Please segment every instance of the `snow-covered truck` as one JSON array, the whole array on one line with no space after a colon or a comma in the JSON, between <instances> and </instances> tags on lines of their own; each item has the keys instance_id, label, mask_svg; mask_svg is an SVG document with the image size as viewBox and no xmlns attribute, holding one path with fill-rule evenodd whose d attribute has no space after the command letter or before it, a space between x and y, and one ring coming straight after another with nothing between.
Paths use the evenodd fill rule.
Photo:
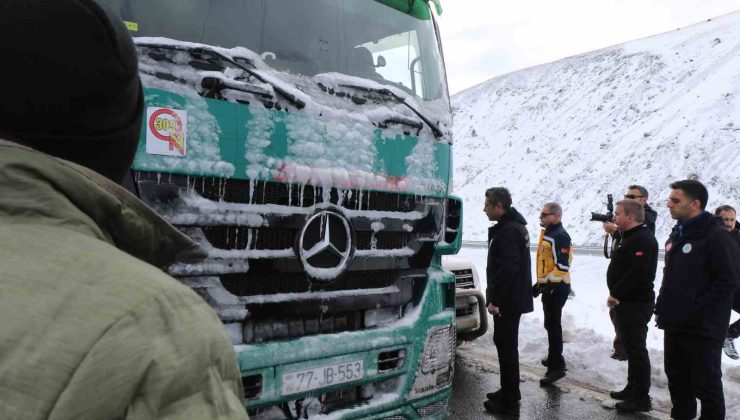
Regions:
<instances>
[{"instance_id":1,"label":"snow-covered truck","mask_svg":"<svg viewBox=\"0 0 740 420\"><path fill-rule=\"evenodd\" d=\"M145 94L146 113L132 175L132 189L165 218L203 246L210 255L204 262L172 265L167 270L209 302L221 318L238 354L247 408L252 418L441 418L447 416L455 343L455 277L440 268L440 255L456 253L460 246L461 202L447 195L451 177L451 114L442 53L435 18L442 11L437 0L102 0L120 13L136 42Z\"/></svg>"}]
</instances>

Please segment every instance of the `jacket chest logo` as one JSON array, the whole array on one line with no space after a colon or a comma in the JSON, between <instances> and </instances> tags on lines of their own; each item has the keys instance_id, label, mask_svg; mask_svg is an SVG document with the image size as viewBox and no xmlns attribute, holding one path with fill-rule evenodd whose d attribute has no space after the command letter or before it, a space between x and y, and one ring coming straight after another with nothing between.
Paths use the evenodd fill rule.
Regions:
<instances>
[{"instance_id":1,"label":"jacket chest logo","mask_svg":"<svg viewBox=\"0 0 740 420\"><path fill-rule=\"evenodd\" d=\"M689 242L682 247L682 251L685 255L686 254L690 253L692 249L692 246Z\"/></svg>"}]
</instances>

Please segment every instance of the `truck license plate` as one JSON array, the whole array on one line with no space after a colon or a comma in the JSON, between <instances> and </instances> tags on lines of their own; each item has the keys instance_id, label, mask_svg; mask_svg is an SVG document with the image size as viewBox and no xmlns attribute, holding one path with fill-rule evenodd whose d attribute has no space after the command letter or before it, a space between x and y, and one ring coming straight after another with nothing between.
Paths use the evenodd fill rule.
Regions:
<instances>
[{"instance_id":1,"label":"truck license plate","mask_svg":"<svg viewBox=\"0 0 740 420\"><path fill-rule=\"evenodd\" d=\"M281 395L287 395L352 381L358 380L364 377L364 364L363 360L357 360L321 367L284 373L282 377Z\"/></svg>"}]
</instances>

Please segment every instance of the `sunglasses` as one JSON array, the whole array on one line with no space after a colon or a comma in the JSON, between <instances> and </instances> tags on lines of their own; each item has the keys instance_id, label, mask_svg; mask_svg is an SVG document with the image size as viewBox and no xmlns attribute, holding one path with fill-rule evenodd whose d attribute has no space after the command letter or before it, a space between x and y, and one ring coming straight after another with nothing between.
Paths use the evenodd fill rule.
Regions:
<instances>
[{"instance_id":1,"label":"sunglasses","mask_svg":"<svg viewBox=\"0 0 740 420\"><path fill-rule=\"evenodd\" d=\"M623 196L625 197L623 198L627 199L631 199L642 198L646 196L638 195L627 194Z\"/></svg>"},{"instance_id":2,"label":"sunglasses","mask_svg":"<svg viewBox=\"0 0 740 420\"><path fill-rule=\"evenodd\" d=\"M554 213L549 213L544 212L540 213L540 218L543 218L549 216L554 215Z\"/></svg>"}]
</instances>

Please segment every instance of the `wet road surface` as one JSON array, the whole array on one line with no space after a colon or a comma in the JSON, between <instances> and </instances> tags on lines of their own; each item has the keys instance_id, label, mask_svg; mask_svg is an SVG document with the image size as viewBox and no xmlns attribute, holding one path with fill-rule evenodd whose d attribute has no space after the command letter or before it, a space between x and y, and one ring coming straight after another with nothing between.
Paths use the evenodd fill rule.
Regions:
<instances>
[{"instance_id":1,"label":"wet road surface","mask_svg":"<svg viewBox=\"0 0 740 420\"><path fill-rule=\"evenodd\" d=\"M654 411L648 414L626 414L602 407L602 401L608 397L592 390L579 388L567 383L558 386L540 387L537 378L524 368L522 372L522 381L520 388L522 395L520 419L562 419L566 420L655 419L668 419L666 414ZM511 416L493 415L486 412L483 406L486 393L499 389L499 379L497 362L493 359L487 360L475 352L459 350L457 354L451 402L451 412L450 419L511 419Z\"/></svg>"}]
</instances>

